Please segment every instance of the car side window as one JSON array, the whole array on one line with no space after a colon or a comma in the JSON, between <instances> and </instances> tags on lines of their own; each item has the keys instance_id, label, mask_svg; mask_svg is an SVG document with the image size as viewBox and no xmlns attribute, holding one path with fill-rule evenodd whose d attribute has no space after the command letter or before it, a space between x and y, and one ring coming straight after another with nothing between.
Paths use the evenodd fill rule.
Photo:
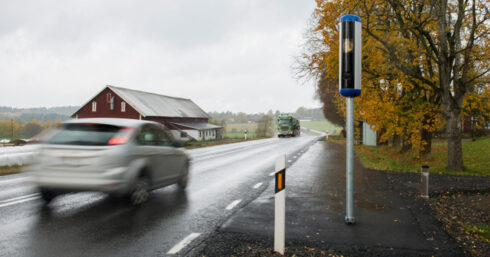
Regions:
<instances>
[{"instance_id":1,"label":"car side window","mask_svg":"<svg viewBox=\"0 0 490 257\"><path fill-rule=\"evenodd\" d=\"M169 137L162 128L157 127L154 129L156 129L158 137L158 145L165 146L173 146L171 139Z\"/></svg>"},{"instance_id":2,"label":"car side window","mask_svg":"<svg viewBox=\"0 0 490 257\"><path fill-rule=\"evenodd\" d=\"M142 127L142 128L136 139L139 144L143 145L164 146L172 146L172 143L170 139L162 129L156 126L152 125L146 125Z\"/></svg>"},{"instance_id":3,"label":"car side window","mask_svg":"<svg viewBox=\"0 0 490 257\"><path fill-rule=\"evenodd\" d=\"M149 125L144 125L141 129L139 133L136 138L136 140L139 144L144 145L151 145L153 144L156 137L155 133L154 133Z\"/></svg>"}]
</instances>

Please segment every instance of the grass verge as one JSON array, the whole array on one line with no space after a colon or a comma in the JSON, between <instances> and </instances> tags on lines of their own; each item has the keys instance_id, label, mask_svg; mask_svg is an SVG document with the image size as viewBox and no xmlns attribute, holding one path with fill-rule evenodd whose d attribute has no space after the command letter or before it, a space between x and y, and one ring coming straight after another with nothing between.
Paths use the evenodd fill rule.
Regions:
<instances>
[{"instance_id":1,"label":"grass verge","mask_svg":"<svg viewBox=\"0 0 490 257\"><path fill-rule=\"evenodd\" d=\"M466 232L476 235L480 237L488 243L490 242L490 226L486 225L481 225L477 224L479 225L473 225L468 228L467 228Z\"/></svg>"},{"instance_id":2,"label":"grass verge","mask_svg":"<svg viewBox=\"0 0 490 257\"><path fill-rule=\"evenodd\" d=\"M459 172L446 170L447 164L447 142L443 141L438 141L433 143L431 155L427 160L420 160L416 152L410 152L400 153L399 148L388 146L374 146L356 145L355 150L361 161L364 167L377 170L386 170L408 172L420 172L420 168L422 164L426 164L430 167L429 171L433 173L457 175L465 175L490 176L490 149L490 137L485 137L472 141L463 141L463 154L464 172ZM342 144L345 144L345 139L339 137L331 139L329 141Z\"/></svg>"},{"instance_id":3,"label":"grass verge","mask_svg":"<svg viewBox=\"0 0 490 257\"><path fill-rule=\"evenodd\" d=\"M23 166L18 165L15 165L11 166L1 166L0 169L0 176L3 175L5 175L17 173L21 172Z\"/></svg>"}]
</instances>

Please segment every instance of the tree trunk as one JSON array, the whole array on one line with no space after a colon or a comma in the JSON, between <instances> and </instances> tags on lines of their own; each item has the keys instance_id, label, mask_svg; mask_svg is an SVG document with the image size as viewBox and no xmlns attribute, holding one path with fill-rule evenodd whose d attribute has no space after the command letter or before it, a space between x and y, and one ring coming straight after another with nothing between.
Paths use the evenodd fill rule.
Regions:
<instances>
[{"instance_id":1,"label":"tree trunk","mask_svg":"<svg viewBox=\"0 0 490 257\"><path fill-rule=\"evenodd\" d=\"M425 128L427 126L432 127L432 122L431 115L427 114L425 114L422 122L421 137L421 149L419 152L419 157L422 159L429 157L430 157L432 142L433 132L432 132Z\"/></svg>"},{"instance_id":2,"label":"tree trunk","mask_svg":"<svg viewBox=\"0 0 490 257\"><path fill-rule=\"evenodd\" d=\"M461 133L459 127L460 116L463 97L467 90L462 82L466 81L460 77L461 73L460 56L455 51L459 51L460 47L460 29L461 23L454 24L453 37L448 32L450 24L447 19L448 4L448 0L444 0L436 3L441 4L436 12L438 23L437 27L439 44L439 62L438 66L439 74L439 80L441 91L442 101L444 108L444 114L446 121L446 134L448 145L448 170L457 171L463 171L462 145L461 140Z\"/></svg>"},{"instance_id":3,"label":"tree trunk","mask_svg":"<svg viewBox=\"0 0 490 257\"><path fill-rule=\"evenodd\" d=\"M447 137L448 149L448 165L447 169L453 171L463 171L463 162L462 147L460 127L460 112L454 107L447 115L446 133Z\"/></svg>"},{"instance_id":4,"label":"tree trunk","mask_svg":"<svg viewBox=\"0 0 490 257\"><path fill-rule=\"evenodd\" d=\"M382 142L381 139L381 134L382 136L385 132L385 129L381 129L380 131L375 134L377 134L376 139L376 143L378 146L382 145L386 145L389 143L386 141Z\"/></svg>"},{"instance_id":5,"label":"tree trunk","mask_svg":"<svg viewBox=\"0 0 490 257\"><path fill-rule=\"evenodd\" d=\"M432 132L431 132L426 129L422 128L421 133L422 144L421 149L419 155L421 156L418 156L422 159L429 157L430 153L431 153L432 137Z\"/></svg>"},{"instance_id":6,"label":"tree trunk","mask_svg":"<svg viewBox=\"0 0 490 257\"><path fill-rule=\"evenodd\" d=\"M403 140L402 149L401 147L400 153L404 153L409 151L412 147L411 143L408 142L408 140Z\"/></svg>"},{"instance_id":7,"label":"tree trunk","mask_svg":"<svg viewBox=\"0 0 490 257\"><path fill-rule=\"evenodd\" d=\"M451 71L449 62L446 59L445 65L440 65L439 76L442 92L442 101L444 108L443 112L446 122L446 134L448 146L448 164L447 169L453 171L463 171L463 166L462 147L460 125L460 118L463 95L458 92L452 93L450 85L451 81Z\"/></svg>"},{"instance_id":8,"label":"tree trunk","mask_svg":"<svg viewBox=\"0 0 490 257\"><path fill-rule=\"evenodd\" d=\"M397 135L393 135L393 139L392 144L393 147L399 147L401 144L401 136Z\"/></svg>"},{"instance_id":9,"label":"tree trunk","mask_svg":"<svg viewBox=\"0 0 490 257\"><path fill-rule=\"evenodd\" d=\"M408 135L404 134L402 137L402 147L400 151L400 153L404 153L412 149L412 144L410 142L410 135Z\"/></svg>"},{"instance_id":10,"label":"tree trunk","mask_svg":"<svg viewBox=\"0 0 490 257\"><path fill-rule=\"evenodd\" d=\"M472 141L476 141L477 134L476 127L476 119L475 119L472 117L470 117L471 121L470 133L471 135Z\"/></svg>"}]
</instances>

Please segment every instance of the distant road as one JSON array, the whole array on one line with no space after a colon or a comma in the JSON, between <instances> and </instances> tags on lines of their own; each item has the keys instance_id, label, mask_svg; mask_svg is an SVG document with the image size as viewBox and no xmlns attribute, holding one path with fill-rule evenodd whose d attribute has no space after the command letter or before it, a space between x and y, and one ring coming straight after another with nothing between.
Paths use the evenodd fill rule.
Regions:
<instances>
[{"instance_id":1,"label":"distant road","mask_svg":"<svg viewBox=\"0 0 490 257\"><path fill-rule=\"evenodd\" d=\"M302 127L302 130L309 130L307 131L312 132L318 134L319 136L323 136L327 134L326 133L321 131L305 127Z\"/></svg>"}]
</instances>

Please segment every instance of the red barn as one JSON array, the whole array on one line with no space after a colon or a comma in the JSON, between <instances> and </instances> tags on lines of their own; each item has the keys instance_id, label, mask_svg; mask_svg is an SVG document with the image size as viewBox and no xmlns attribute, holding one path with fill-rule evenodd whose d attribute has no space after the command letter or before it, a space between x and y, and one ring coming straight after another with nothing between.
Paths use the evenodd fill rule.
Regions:
<instances>
[{"instance_id":1,"label":"red barn","mask_svg":"<svg viewBox=\"0 0 490 257\"><path fill-rule=\"evenodd\" d=\"M183 98L173 97L108 85L70 116L73 118L126 118L156 121L166 126L179 139L186 139L193 138L197 140L202 140L215 139L219 137L221 127L208 123L209 115L191 100Z\"/></svg>"}]
</instances>

